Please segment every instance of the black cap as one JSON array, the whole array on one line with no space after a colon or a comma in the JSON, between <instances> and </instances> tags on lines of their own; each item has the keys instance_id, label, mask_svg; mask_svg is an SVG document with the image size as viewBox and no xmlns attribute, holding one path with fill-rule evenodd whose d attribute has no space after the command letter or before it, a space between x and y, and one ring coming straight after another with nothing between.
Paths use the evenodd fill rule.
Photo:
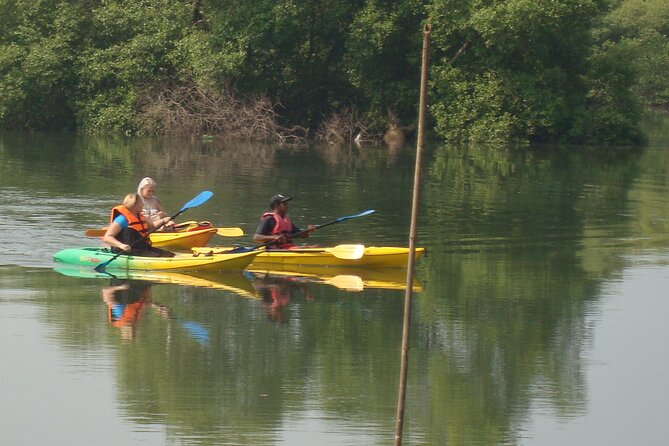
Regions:
<instances>
[{"instance_id":1,"label":"black cap","mask_svg":"<svg viewBox=\"0 0 669 446\"><path fill-rule=\"evenodd\" d=\"M273 209L281 203L287 202L293 199L291 198L293 197L287 197L280 194L275 194L270 200L269 205L270 209Z\"/></svg>"}]
</instances>

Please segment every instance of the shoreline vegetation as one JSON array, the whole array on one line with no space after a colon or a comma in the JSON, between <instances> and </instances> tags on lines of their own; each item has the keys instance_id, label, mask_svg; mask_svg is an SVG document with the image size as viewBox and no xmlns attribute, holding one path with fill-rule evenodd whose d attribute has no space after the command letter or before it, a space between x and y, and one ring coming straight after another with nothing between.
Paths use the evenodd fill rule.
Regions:
<instances>
[{"instance_id":1,"label":"shoreline vegetation","mask_svg":"<svg viewBox=\"0 0 669 446\"><path fill-rule=\"evenodd\" d=\"M68 130L96 134L156 135L204 135L218 139L299 143L311 140L334 145L356 142L400 144L414 133L417 114L422 23L432 24L428 130L432 139L461 144L555 143L637 145L645 141L640 125L644 109L669 109L669 29L669 6L665 0L558 0L546 3L517 0L490 2L483 0L396 0L382 3L335 0L326 3L279 0L248 2L193 0L0 0L0 128L16 130Z\"/></svg>"}]
</instances>

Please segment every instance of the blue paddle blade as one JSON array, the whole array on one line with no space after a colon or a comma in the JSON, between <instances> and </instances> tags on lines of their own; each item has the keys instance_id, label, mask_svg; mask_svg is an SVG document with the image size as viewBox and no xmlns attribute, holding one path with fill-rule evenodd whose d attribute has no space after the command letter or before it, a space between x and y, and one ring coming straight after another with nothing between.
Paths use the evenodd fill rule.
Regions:
<instances>
[{"instance_id":1,"label":"blue paddle blade","mask_svg":"<svg viewBox=\"0 0 669 446\"><path fill-rule=\"evenodd\" d=\"M209 191L203 191L197 196L185 204L183 206L180 210L180 213L188 209L199 206L208 200L213 196L213 192Z\"/></svg>"},{"instance_id":2,"label":"blue paddle blade","mask_svg":"<svg viewBox=\"0 0 669 446\"><path fill-rule=\"evenodd\" d=\"M184 329L198 342L202 344L207 344L209 340L209 332L206 328L199 324L191 321L184 321L180 323Z\"/></svg>"},{"instance_id":3,"label":"blue paddle blade","mask_svg":"<svg viewBox=\"0 0 669 446\"><path fill-rule=\"evenodd\" d=\"M342 221L354 218L362 217L373 213L376 211L372 209L368 210L367 210L358 214L349 216L341 217L335 221Z\"/></svg>"}]
</instances>

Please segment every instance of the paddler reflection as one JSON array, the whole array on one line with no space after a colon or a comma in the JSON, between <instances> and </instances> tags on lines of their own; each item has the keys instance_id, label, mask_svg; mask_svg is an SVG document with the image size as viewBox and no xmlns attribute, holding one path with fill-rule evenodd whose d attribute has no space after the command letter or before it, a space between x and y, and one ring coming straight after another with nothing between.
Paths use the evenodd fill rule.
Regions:
<instances>
[{"instance_id":1,"label":"paddler reflection","mask_svg":"<svg viewBox=\"0 0 669 446\"><path fill-rule=\"evenodd\" d=\"M168 313L165 307L151 303L151 283L148 282L111 279L111 285L102 289L102 296L103 300L107 305L107 310L108 320L113 327L119 328L123 339L132 339L135 335L139 321L143 316L146 310L147 306L153 306L164 319L167 319Z\"/></svg>"},{"instance_id":2,"label":"paddler reflection","mask_svg":"<svg viewBox=\"0 0 669 446\"><path fill-rule=\"evenodd\" d=\"M313 294L305 283L294 277L288 277L274 276L270 274L257 273L251 274L249 278L253 279L253 285L267 310L269 319L278 323L283 323L287 322L286 308L292 299L303 297L308 301L314 300Z\"/></svg>"},{"instance_id":3,"label":"paddler reflection","mask_svg":"<svg viewBox=\"0 0 669 446\"><path fill-rule=\"evenodd\" d=\"M144 316L148 308L152 309L163 319L167 321L174 320L178 322L178 324L187 335L202 345L206 345L209 340L209 330L197 322L186 320L173 316L169 308L151 300L151 282L135 280L122 280L114 278L109 286L103 287L102 292L103 301L107 304L107 313L110 324L120 330L122 338L128 340L133 339L136 335L139 322Z\"/></svg>"}]
</instances>

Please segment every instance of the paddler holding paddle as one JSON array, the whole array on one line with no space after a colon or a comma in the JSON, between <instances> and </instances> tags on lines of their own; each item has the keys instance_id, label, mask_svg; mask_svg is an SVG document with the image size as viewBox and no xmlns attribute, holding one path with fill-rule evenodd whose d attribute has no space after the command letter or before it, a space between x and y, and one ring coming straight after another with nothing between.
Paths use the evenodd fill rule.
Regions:
<instances>
[{"instance_id":1,"label":"paddler holding paddle","mask_svg":"<svg viewBox=\"0 0 669 446\"><path fill-rule=\"evenodd\" d=\"M174 257L174 253L150 245L149 231L171 222L171 218L169 216L158 219L146 219L143 213L143 202L137 193L126 194L122 204L115 207L111 210L110 224L102 240L111 246L114 253L123 253L135 256L154 257Z\"/></svg>"},{"instance_id":2,"label":"paddler holding paddle","mask_svg":"<svg viewBox=\"0 0 669 446\"><path fill-rule=\"evenodd\" d=\"M288 249L296 245L292 243L293 237L306 238L316 229L316 225L308 225L307 231L302 231L292 223L291 219L287 216L288 208L288 202L293 199L280 194L276 194L270 199L269 206L272 212L267 212L262 215L260 223L253 237L253 241L257 243L267 244L269 248Z\"/></svg>"},{"instance_id":3,"label":"paddler holding paddle","mask_svg":"<svg viewBox=\"0 0 669 446\"><path fill-rule=\"evenodd\" d=\"M146 219L156 223L156 227L160 222L160 220L167 216L158 198L154 195L157 185L156 181L149 177L145 177L140 182L138 186L137 193L140 197L143 204L143 209L142 211ZM173 226L174 222L168 222L165 227Z\"/></svg>"}]
</instances>

